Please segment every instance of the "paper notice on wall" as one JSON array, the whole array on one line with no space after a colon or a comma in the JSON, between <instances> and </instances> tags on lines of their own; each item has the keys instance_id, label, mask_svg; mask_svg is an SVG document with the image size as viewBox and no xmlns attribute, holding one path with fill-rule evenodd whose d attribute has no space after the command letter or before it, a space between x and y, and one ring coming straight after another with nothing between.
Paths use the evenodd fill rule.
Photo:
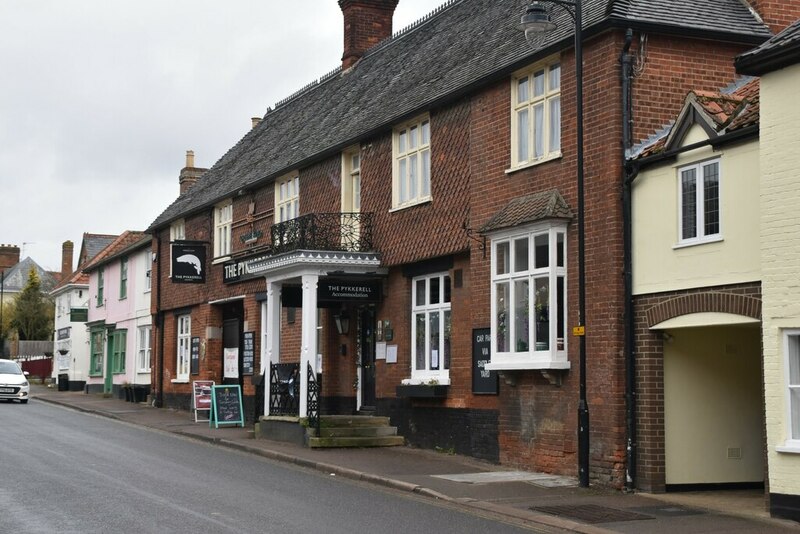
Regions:
<instances>
[{"instance_id":1,"label":"paper notice on wall","mask_svg":"<svg viewBox=\"0 0 800 534\"><path fill-rule=\"evenodd\" d=\"M238 378L239 376L238 370L239 350L238 348L224 348L224 378Z\"/></svg>"},{"instance_id":2,"label":"paper notice on wall","mask_svg":"<svg viewBox=\"0 0 800 534\"><path fill-rule=\"evenodd\" d=\"M431 369L439 369L439 354L438 350L432 350L431 353Z\"/></svg>"},{"instance_id":3,"label":"paper notice on wall","mask_svg":"<svg viewBox=\"0 0 800 534\"><path fill-rule=\"evenodd\" d=\"M386 360L387 352L387 346L385 342L377 342L375 346L375 356L376 360Z\"/></svg>"},{"instance_id":4,"label":"paper notice on wall","mask_svg":"<svg viewBox=\"0 0 800 534\"><path fill-rule=\"evenodd\" d=\"M397 345L387 345L386 350L386 363L397 363Z\"/></svg>"}]
</instances>

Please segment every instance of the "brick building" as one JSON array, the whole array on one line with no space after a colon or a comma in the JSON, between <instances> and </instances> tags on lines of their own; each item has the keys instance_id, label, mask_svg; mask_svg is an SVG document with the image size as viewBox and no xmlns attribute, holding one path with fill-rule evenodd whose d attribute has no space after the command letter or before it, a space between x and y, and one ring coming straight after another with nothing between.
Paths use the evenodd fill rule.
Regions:
<instances>
[{"instance_id":1,"label":"brick building","mask_svg":"<svg viewBox=\"0 0 800 534\"><path fill-rule=\"evenodd\" d=\"M265 400L258 399L259 384L281 380L275 364L300 363L299 414L309 413L307 369L322 373L322 412L347 414L360 410L389 415L407 441L535 470L575 475L577 463L578 344L569 333L577 321L575 73L572 26L567 12L553 12L560 28L533 48L517 26L528 2L520 0L451 0L404 31L391 37L391 17L398 0L340 0L346 24L343 66L279 103L212 167L181 188L181 194L153 223L155 340L153 382L162 405L189 407L191 380L203 379L242 384L249 417L274 410L267 383ZM783 13L773 2L754 2L755 12L738 0L724 0L712 11L700 0L673 2L667 11L656 1L630 2L584 1L584 49L588 398L591 415L590 475L594 482L619 487L626 482L627 414L634 410L626 376L623 204L624 149L655 131L680 110L688 89L715 90L733 78L733 57L771 37L766 22Z\"/></svg>"}]
</instances>

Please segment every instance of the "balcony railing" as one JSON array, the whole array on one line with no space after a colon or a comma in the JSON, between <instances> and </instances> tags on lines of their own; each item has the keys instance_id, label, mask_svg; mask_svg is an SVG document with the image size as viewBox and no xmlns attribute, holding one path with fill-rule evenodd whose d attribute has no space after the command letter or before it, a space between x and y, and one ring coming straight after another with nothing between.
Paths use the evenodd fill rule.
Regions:
<instances>
[{"instance_id":1,"label":"balcony railing","mask_svg":"<svg viewBox=\"0 0 800 534\"><path fill-rule=\"evenodd\" d=\"M271 239L273 251L276 254L297 250L321 250L332 251L365 252L373 250L373 213L313 213L280 223L274 224L271 228Z\"/></svg>"}]
</instances>

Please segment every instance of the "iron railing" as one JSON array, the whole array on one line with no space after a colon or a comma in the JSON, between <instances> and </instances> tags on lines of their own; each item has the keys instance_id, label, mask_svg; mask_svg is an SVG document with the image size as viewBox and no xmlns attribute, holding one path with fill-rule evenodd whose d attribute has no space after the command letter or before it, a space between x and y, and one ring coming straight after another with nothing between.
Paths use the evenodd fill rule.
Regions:
<instances>
[{"instance_id":1,"label":"iron railing","mask_svg":"<svg viewBox=\"0 0 800 534\"><path fill-rule=\"evenodd\" d=\"M270 228L273 253L278 254L295 250L320 250L331 251L364 252L373 250L373 213L314 213L301 216L291 220L275 224Z\"/></svg>"},{"instance_id":2,"label":"iron railing","mask_svg":"<svg viewBox=\"0 0 800 534\"><path fill-rule=\"evenodd\" d=\"M300 383L300 376L299 371L300 367L298 363L279 363L271 365L269 390L270 392L270 415L291 415L295 416L299 415Z\"/></svg>"},{"instance_id":3,"label":"iron railing","mask_svg":"<svg viewBox=\"0 0 800 534\"><path fill-rule=\"evenodd\" d=\"M309 362L307 368L307 377L308 381L307 388L307 415L309 427L316 429L316 435L320 436L321 417L320 408L321 378L321 374L317 374Z\"/></svg>"}]
</instances>

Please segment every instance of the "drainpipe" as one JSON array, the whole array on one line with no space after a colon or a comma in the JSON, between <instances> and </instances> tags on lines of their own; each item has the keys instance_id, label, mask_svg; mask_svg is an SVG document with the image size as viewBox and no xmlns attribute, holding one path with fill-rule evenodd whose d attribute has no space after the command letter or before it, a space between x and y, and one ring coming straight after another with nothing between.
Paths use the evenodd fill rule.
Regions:
<instances>
[{"instance_id":1,"label":"drainpipe","mask_svg":"<svg viewBox=\"0 0 800 534\"><path fill-rule=\"evenodd\" d=\"M625 396L626 402L626 477L625 486L627 491L635 490L637 449L636 430L636 376L634 334L634 316L632 286L632 216L631 185L633 178L627 164L627 154L632 145L632 56L630 52L634 32L630 28L626 30L624 46L620 55L621 71L622 97L623 142L622 161L624 171L623 196L624 294L624 343L626 374Z\"/></svg>"},{"instance_id":2,"label":"drainpipe","mask_svg":"<svg viewBox=\"0 0 800 534\"><path fill-rule=\"evenodd\" d=\"M157 390L155 400L155 406L161 408L164 404L163 391L164 369L164 326L163 313L161 305L161 264L162 260L161 253L161 240L157 233L154 235L156 243L156 309L155 322L158 333L158 369Z\"/></svg>"}]
</instances>

